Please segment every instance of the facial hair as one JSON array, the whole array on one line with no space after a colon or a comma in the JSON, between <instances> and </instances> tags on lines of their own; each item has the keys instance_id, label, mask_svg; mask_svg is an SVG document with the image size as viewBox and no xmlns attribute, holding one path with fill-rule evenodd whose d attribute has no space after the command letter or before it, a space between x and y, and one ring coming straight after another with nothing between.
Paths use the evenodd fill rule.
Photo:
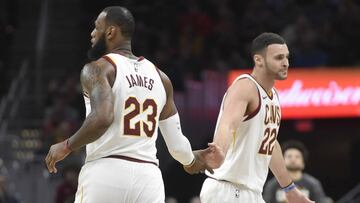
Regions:
<instances>
[{"instance_id":1,"label":"facial hair","mask_svg":"<svg viewBox=\"0 0 360 203\"><path fill-rule=\"evenodd\" d=\"M289 171L294 172L298 171L302 171L304 169L302 167L293 165L288 166L286 167Z\"/></svg>"},{"instance_id":2,"label":"facial hair","mask_svg":"<svg viewBox=\"0 0 360 203\"><path fill-rule=\"evenodd\" d=\"M102 35L93 47L92 47L88 50L87 55L90 60L96 60L101 57L106 53L106 48L105 35Z\"/></svg>"},{"instance_id":3,"label":"facial hair","mask_svg":"<svg viewBox=\"0 0 360 203\"><path fill-rule=\"evenodd\" d=\"M287 77L283 77L280 72L276 72L272 71L270 65L267 61L265 57L264 69L265 68L269 74L273 75L275 80L283 80L287 79Z\"/></svg>"}]
</instances>

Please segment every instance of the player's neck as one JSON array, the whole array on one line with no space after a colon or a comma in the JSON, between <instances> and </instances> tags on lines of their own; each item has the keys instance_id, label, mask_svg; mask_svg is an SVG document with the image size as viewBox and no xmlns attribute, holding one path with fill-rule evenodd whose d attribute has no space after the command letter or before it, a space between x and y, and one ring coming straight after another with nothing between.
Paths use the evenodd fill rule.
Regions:
<instances>
[{"instance_id":1,"label":"player's neck","mask_svg":"<svg viewBox=\"0 0 360 203\"><path fill-rule=\"evenodd\" d=\"M264 74L258 73L258 72L254 70L251 75L252 75L255 80L263 87L266 92L272 92L272 89L274 85L275 81L272 79L271 79Z\"/></svg>"},{"instance_id":2,"label":"player's neck","mask_svg":"<svg viewBox=\"0 0 360 203\"><path fill-rule=\"evenodd\" d=\"M113 53L119 52L121 53L127 57L132 58L133 55L131 45L131 41L125 41L116 45L113 46L115 47L110 48L110 51L108 52Z\"/></svg>"}]
</instances>

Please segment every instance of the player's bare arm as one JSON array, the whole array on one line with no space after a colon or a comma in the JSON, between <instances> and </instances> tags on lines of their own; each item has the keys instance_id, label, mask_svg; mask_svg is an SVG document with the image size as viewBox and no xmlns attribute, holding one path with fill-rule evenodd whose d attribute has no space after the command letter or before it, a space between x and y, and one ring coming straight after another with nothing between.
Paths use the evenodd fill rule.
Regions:
<instances>
[{"instance_id":1,"label":"player's bare arm","mask_svg":"<svg viewBox=\"0 0 360 203\"><path fill-rule=\"evenodd\" d=\"M276 140L272 156L269 167L273 173L281 187L283 188L292 183L292 182L285 166L285 164L282 153L281 148L278 142Z\"/></svg>"},{"instance_id":2,"label":"player's bare arm","mask_svg":"<svg viewBox=\"0 0 360 203\"><path fill-rule=\"evenodd\" d=\"M57 172L55 166L56 162L63 160L72 150L78 149L85 145L94 141L101 137L111 124L113 120L114 96L112 92L111 86L114 80L115 74L114 68L107 62L103 59L99 59L99 60L85 65L81 73L81 83L84 91L89 96L91 103L91 111L78 131L66 141L53 145L52 145L46 158L46 163L50 173Z\"/></svg>"},{"instance_id":3,"label":"player's bare arm","mask_svg":"<svg viewBox=\"0 0 360 203\"><path fill-rule=\"evenodd\" d=\"M166 103L161 113L160 114L159 121L164 120L178 113L173 97L173 87L171 82L167 75L160 70L159 69L159 73L165 89L167 97Z\"/></svg>"},{"instance_id":4,"label":"player's bare arm","mask_svg":"<svg viewBox=\"0 0 360 203\"><path fill-rule=\"evenodd\" d=\"M258 104L258 91L254 83L247 79L242 79L237 81L232 85L229 88L225 97L223 107L223 111L217 131L215 133L213 143L208 144L211 146L214 144L219 145L221 154L217 157L211 157L210 166L214 168L220 167L223 162L229 147L231 138L231 137L236 135L236 131L241 123L244 119L244 116L254 111Z\"/></svg>"},{"instance_id":5,"label":"player's bare arm","mask_svg":"<svg viewBox=\"0 0 360 203\"><path fill-rule=\"evenodd\" d=\"M113 121L114 117L114 96L111 87L114 79L113 78L115 75L115 71L111 64L103 59L97 61L86 65L83 69L81 73L81 82L83 89L89 96L91 103L91 111L85 120L83 124L79 130L69 139L69 147L74 150L75 150L83 146L96 140L106 131Z\"/></svg>"},{"instance_id":6,"label":"player's bare arm","mask_svg":"<svg viewBox=\"0 0 360 203\"><path fill-rule=\"evenodd\" d=\"M284 188L286 195L287 200L288 198L289 203L309 203L313 202L306 198L296 187L292 181L287 171L282 153L281 147L277 140L275 144L272 156L269 167L276 178L279 184L282 188Z\"/></svg>"}]
</instances>

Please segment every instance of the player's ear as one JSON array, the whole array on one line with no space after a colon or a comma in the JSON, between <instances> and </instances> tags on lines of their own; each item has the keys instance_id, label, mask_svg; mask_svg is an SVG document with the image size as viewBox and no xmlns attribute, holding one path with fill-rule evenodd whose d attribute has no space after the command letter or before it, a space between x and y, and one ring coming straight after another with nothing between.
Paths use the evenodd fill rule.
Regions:
<instances>
[{"instance_id":1,"label":"player's ear","mask_svg":"<svg viewBox=\"0 0 360 203\"><path fill-rule=\"evenodd\" d=\"M105 33L107 38L110 39L114 38L116 35L116 27L114 26L109 26L106 31L106 33Z\"/></svg>"},{"instance_id":2,"label":"player's ear","mask_svg":"<svg viewBox=\"0 0 360 203\"><path fill-rule=\"evenodd\" d=\"M253 59L256 66L262 66L263 62L263 57L259 54L254 54Z\"/></svg>"}]
</instances>

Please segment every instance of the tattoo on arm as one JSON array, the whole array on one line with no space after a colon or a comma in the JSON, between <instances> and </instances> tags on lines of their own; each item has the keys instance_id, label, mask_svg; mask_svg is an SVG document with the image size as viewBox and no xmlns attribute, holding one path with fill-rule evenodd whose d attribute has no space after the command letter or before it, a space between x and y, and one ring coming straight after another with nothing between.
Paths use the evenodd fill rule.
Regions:
<instances>
[{"instance_id":1,"label":"tattoo on arm","mask_svg":"<svg viewBox=\"0 0 360 203\"><path fill-rule=\"evenodd\" d=\"M87 64L83 69L81 73L81 83L84 91L88 94L90 98L91 108L91 112L87 117L79 130L70 138L69 143L71 148L74 149L80 148L82 146L92 142L99 138L107 129L113 121L114 107L114 96L106 74L106 68L93 63L91 64Z\"/></svg>"}]
</instances>

